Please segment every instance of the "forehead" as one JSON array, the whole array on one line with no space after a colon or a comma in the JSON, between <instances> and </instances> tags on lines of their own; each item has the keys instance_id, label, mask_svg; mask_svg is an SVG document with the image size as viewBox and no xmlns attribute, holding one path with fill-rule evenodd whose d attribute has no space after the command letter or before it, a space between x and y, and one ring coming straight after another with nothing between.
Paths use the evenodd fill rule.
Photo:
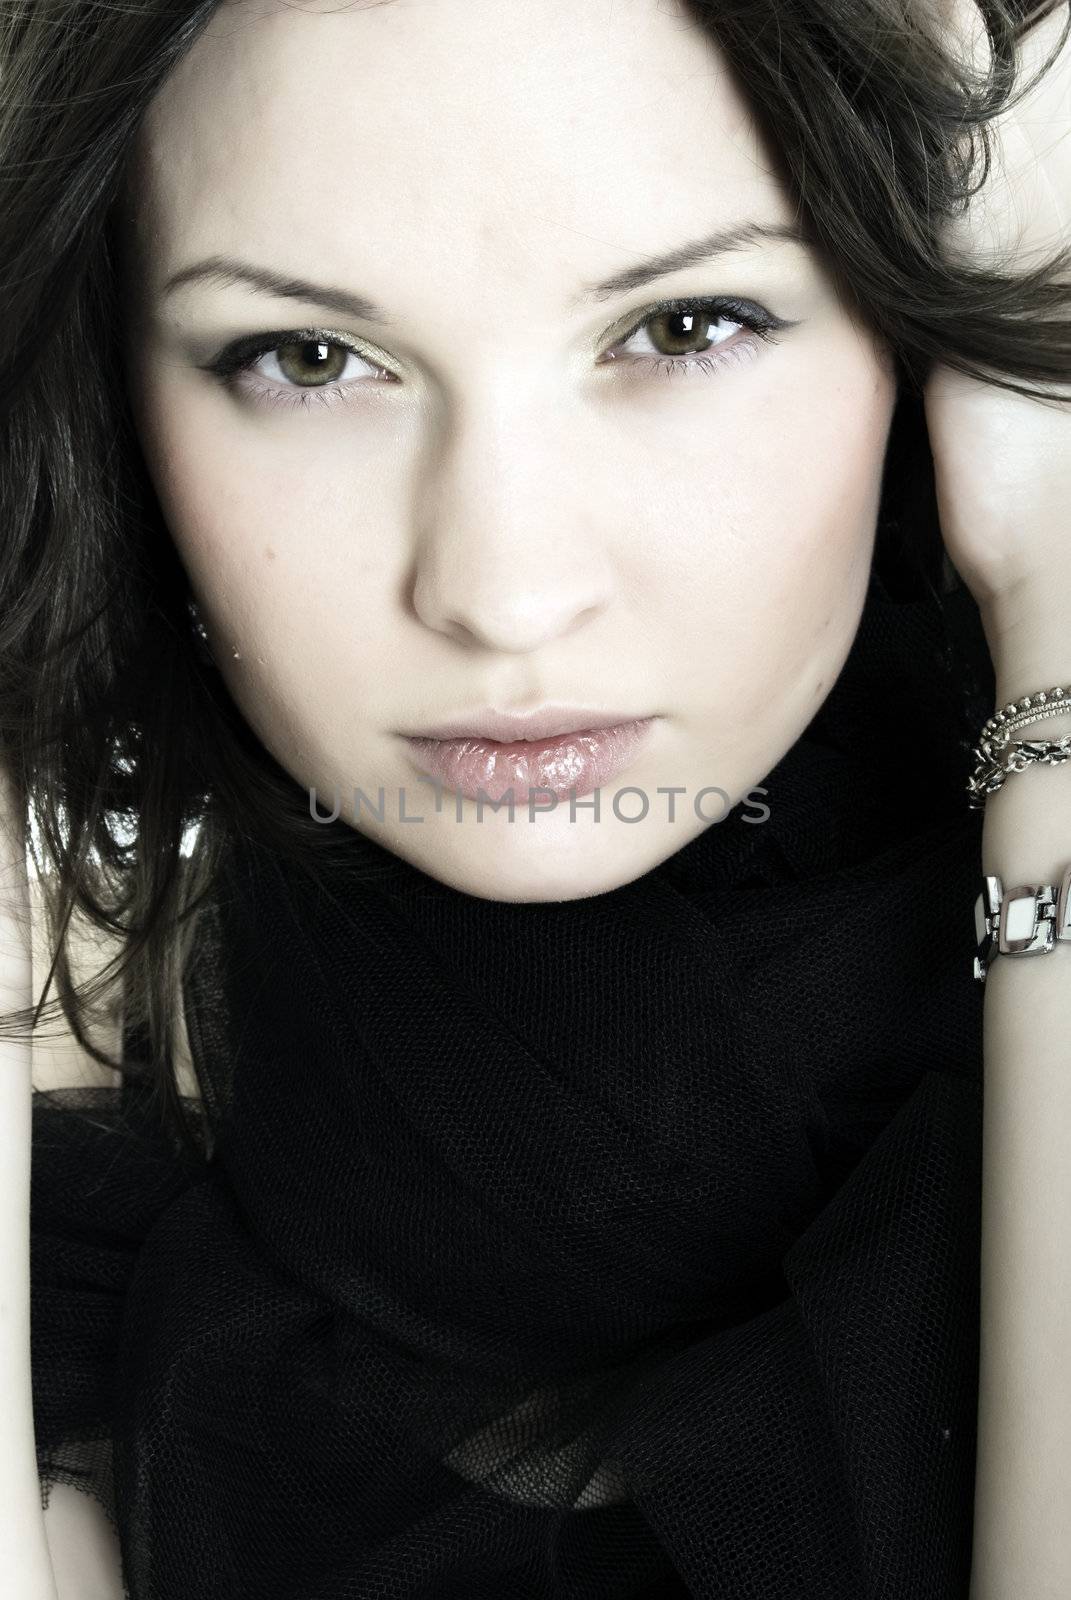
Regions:
<instances>
[{"instance_id":1,"label":"forehead","mask_svg":"<svg viewBox=\"0 0 1071 1600\"><path fill-rule=\"evenodd\" d=\"M673 0L389 0L343 5L227 0L158 93L141 128L134 174L136 226L151 241L150 262L160 279L186 259L229 250L344 281L355 259L385 283L464 260L538 285L560 271L572 280L653 247L747 215L788 220L792 214L747 106L715 45Z\"/></svg>"}]
</instances>

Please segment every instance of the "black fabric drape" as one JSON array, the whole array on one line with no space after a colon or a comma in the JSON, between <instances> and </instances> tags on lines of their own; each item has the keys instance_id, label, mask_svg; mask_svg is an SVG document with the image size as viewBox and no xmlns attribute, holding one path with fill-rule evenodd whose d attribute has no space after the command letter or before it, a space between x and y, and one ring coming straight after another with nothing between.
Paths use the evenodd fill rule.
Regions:
<instances>
[{"instance_id":1,"label":"black fabric drape","mask_svg":"<svg viewBox=\"0 0 1071 1600\"><path fill-rule=\"evenodd\" d=\"M131 1600L551 1600L694 1596L718 1600L967 1600L975 1439L981 1104L981 989L970 976L981 823L962 793L969 764L936 607L892 598L875 572L853 654L817 718L765 780L766 821L746 802L639 881L582 901L518 904L474 899L360 839L328 892L248 835L235 841L200 929L186 1006L213 1138L210 1160L183 1159L153 1124L144 1087L35 1095L32 1207L33 1360L40 1475L93 1491L118 1522ZM948 610L976 653L982 636L964 591Z\"/></svg>"}]
</instances>

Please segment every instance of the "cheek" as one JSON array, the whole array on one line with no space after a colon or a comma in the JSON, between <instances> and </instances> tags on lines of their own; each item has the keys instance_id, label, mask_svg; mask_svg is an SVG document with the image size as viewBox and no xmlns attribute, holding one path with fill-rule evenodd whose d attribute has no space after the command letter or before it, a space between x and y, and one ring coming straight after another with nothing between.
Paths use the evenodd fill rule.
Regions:
<instances>
[{"instance_id":1,"label":"cheek","mask_svg":"<svg viewBox=\"0 0 1071 1600\"><path fill-rule=\"evenodd\" d=\"M391 654L396 565L386 540L363 537L365 530L397 527L397 515L366 491L355 497L351 479L340 479L338 464L345 440L316 440L313 418L296 453L291 439L301 435L300 418L288 423L290 438L266 449L264 435L243 441L241 424L221 422L218 409L163 388L140 399L141 444L169 531L198 598L215 660L233 698L264 743L291 768L318 767L315 751L337 741L338 718L348 725L354 714L354 683L375 684Z\"/></svg>"},{"instance_id":2,"label":"cheek","mask_svg":"<svg viewBox=\"0 0 1071 1600\"><path fill-rule=\"evenodd\" d=\"M346 464L347 437L314 417L283 421L275 434L259 419L250 423L219 402L188 392L181 383L142 394L139 414L142 445L167 524L192 583L220 633L248 641L270 641L274 654L308 646L315 654L318 629L344 627L355 650L373 633L384 612L381 592L392 582L393 557L383 532L397 526L397 517L377 493L377 478L359 458Z\"/></svg>"},{"instance_id":3,"label":"cheek","mask_svg":"<svg viewBox=\"0 0 1071 1600\"><path fill-rule=\"evenodd\" d=\"M786 392L769 400L735 451L724 450L712 463L710 495L703 494L683 489L672 496L670 514L672 593L666 591L665 625L693 643L691 685L698 704L715 692L738 706L760 707L774 680L791 681L804 675L829 682L854 637L868 582L886 445L895 397L894 383L882 370L870 364L852 380L806 395Z\"/></svg>"},{"instance_id":4,"label":"cheek","mask_svg":"<svg viewBox=\"0 0 1071 1600\"><path fill-rule=\"evenodd\" d=\"M741 403L720 435L696 397L705 378L673 408L660 396L651 427L626 429L631 454L621 460L586 438L587 468L568 475L580 486L567 512L616 552L620 631L601 636L606 649L640 650L683 705L755 714L784 683L799 685L800 703L834 675L853 637L866 587L886 440L895 396L892 381L861 344L848 343L832 352L837 381L822 380L823 365L805 353L784 384L757 386L754 407ZM385 475L366 459L405 459L404 440L314 417L281 421L272 445L261 421L247 427L214 399L208 404L178 384L141 396L143 447L168 525L198 595L221 670L237 702L271 748L331 739L326 722L352 701L354 684L402 683L413 641L402 603L411 502L404 472Z\"/></svg>"}]
</instances>

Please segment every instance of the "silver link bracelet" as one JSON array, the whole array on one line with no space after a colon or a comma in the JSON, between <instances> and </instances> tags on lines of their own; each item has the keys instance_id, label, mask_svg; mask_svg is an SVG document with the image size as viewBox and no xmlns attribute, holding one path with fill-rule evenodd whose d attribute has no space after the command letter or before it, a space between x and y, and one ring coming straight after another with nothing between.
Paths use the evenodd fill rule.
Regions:
<instances>
[{"instance_id":1,"label":"silver link bracelet","mask_svg":"<svg viewBox=\"0 0 1071 1600\"><path fill-rule=\"evenodd\" d=\"M974 977L984 983L988 968L998 953L1013 956L1044 954L1052 951L1058 941L1071 941L1071 868L1070 864L1064 872L1057 891L1052 884L1017 886L1005 892L999 875L984 875L982 889L975 902L975 925L978 953L974 959Z\"/></svg>"},{"instance_id":2,"label":"silver link bracelet","mask_svg":"<svg viewBox=\"0 0 1071 1600\"><path fill-rule=\"evenodd\" d=\"M984 875L975 904L975 929L978 951L973 963L974 977L984 984L989 966L998 954L1017 956L1051 953L1059 942L1071 942L1071 864L1064 869L1057 889L1053 884L1019 885L1005 891L999 875ZM1059 686L1024 697L999 709L985 724L974 752L978 764L967 783L968 803L972 809L982 809L988 796L1002 786L1008 776L1035 762L1054 766L1071 758L1071 734L1056 740L1011 740L1011 733L1037 721L1071 711L1071 687Z\"/></svg>"}]
</instances>

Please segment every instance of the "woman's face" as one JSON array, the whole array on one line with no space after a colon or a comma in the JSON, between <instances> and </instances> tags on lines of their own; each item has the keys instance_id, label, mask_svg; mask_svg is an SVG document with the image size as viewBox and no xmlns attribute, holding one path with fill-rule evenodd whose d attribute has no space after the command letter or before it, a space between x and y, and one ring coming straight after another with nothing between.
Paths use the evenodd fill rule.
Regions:
<instances>
[{"instance_id":1,"label":"woman's face","mask_svg":"<svg viewBox=\"0 0 1071 1600\"><path fill-rule=\"evenodd\" d=\"M437 878L476 896L515 900L569 899L607 891L648 872L750 793L803 731L846 660L865 598L895 380L882 348L843 309L818 257L790 237L756 237L732 250L705 254L699 241L748 223L793 232L793 211L722 57L685 13L663 0L402 0L335 7L229 0L159 94L144 125L134 185L129 377L147 462L229 692L264 744L314 801ZM522 712L557 707L551 732L648 719L638 731L508 747L508 742L411 744L406 736L452 725L478 733L478 714ZM783 321L769 340L726 311L655 306L729 296L750 316ZM251 365L226 377L209 369L239 340ZM480 780L497 808L464 792Z\"/></svg>"}]
</instances>

